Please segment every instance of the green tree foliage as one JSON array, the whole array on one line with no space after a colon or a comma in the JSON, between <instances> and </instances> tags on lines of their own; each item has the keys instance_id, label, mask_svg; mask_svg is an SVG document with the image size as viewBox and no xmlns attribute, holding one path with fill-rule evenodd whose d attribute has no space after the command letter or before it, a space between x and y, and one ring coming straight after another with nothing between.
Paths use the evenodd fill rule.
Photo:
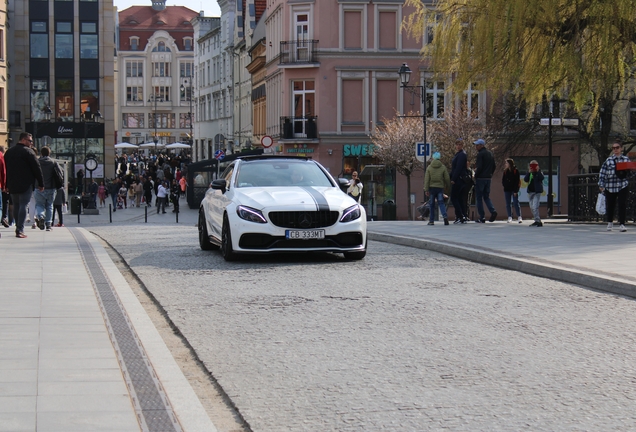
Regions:
<instances>
[{"instance_id":1,"label":"green tree foliage","mask_svg":"<svg viewBox=\"0 0 636 432\"><path fill-rule=\"evenodd\" d=\"M422 54L430 59L431 70L442 76L453 76L454 89L465 89L469 83L477 82L479 88L501 93L512 92L530 106L541 103L544 97L567 98L588 126L588 133L600 129L600 141L596 149L601 160L609 153L608 144L614 106L622 98L630 81L634 76L636 53L636 0L441 0L426 4L420 0L406 0L407 5L415 7L415 13L406 18L405 25L411 35L421 37L426 24L435 22L433 42L425 47Z\"/></svg>"}]
</instances>

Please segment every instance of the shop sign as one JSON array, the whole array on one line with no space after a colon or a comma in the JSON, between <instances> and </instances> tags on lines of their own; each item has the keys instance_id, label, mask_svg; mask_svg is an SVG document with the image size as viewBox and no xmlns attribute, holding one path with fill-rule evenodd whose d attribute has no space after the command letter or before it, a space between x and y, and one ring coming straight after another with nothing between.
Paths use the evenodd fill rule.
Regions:
<instances>
[{"instance_id":1,"label":"shop sign","mask_svg":"<svg viewBox=\"0 0 636 432\"><path fill-rule=\"evenodd\" d=\"M374 144L359 144L357 145L349 144L343 146L343 153L345 157L358 156L372 156L373 154Z\"/></svg>"},{"instance_id":2,"label":"shop sign","mask_svg":"<svg viewBox=\"0 0 636 432\"><path fill-rule=\"evenodd\" d=\"M299 155L312 153L316 152L314 148L309 147L308 148L306 144L304 145L297 145L292 148L286 148L286 153L299 154L301 154Z\"/></svg>"},{"instance_id":3,"label":"shop sign","mask_svg":"<svg viewBox=\"0 0 636 432\"><path fill-rule=\"evenodd\" d=\"M59 126L57 131L58 135L73 135L73 128L64 126Z\"/></svg>"}]
</instances>

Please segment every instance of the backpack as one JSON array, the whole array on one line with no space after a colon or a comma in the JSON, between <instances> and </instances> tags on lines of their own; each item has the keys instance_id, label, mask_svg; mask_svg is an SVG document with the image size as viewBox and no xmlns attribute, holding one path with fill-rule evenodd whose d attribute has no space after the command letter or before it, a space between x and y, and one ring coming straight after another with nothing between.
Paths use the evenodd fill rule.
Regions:
<instances>
[{"instance_id":1,"label":"backpack","mask_svg":"<svg viewBox=\"0 0 636 432\"><path fill-rule=\"evenodd\" d=\"M62 188L64 185L64 176L60 167L58 163L54 161L53 170L53 179L54 185L56 189Z\"/></svg>"}]
</instances>

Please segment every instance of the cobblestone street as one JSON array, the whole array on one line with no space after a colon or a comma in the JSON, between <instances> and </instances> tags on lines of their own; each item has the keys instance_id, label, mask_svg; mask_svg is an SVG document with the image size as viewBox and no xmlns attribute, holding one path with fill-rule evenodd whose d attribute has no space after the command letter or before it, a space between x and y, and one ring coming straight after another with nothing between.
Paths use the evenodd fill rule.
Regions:
<instances>
[{"instance_id":1,"label":"cobblestone street","mask_svg":"<svg viewBox=\"0 0 636 432\"><path fill-rule=\"evenodd\" d=\"M236 405L254 431L346 430L365 431L398 430L626 430L634 428L635 370L636 302L627 298L449 257L429 251L370 241L367 259L354 263L333 255L289 256L254 258L226 264L218 253L198 250L196 229L191 226L90 227L91 231L105 239L119 252L159 302Z\"/></svg>"}]
</instances>

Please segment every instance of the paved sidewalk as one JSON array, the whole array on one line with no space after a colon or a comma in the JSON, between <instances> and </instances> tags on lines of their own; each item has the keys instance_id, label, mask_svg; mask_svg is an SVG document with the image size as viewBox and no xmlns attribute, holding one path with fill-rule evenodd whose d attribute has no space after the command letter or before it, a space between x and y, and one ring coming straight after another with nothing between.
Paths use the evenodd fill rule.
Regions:
<instances>
[{"instance_id":1,"label":"paved sidewalk","mask_svg":"<svg viewBox=\"0 0 636 432\"><path fill-rule=\"evenodd\" d=\"M423 221L375 221L368 224L369 239L388 242L437 251L461 258L584 286L604 291L636 297L636 266L632 263L636 253L636 226L627 224L628 232L622 233L615 228L612 232L606 232L606 224L571 224L563 220L546 220L543 227L529 227L531 221L508 223L504 221L482 224L474 223L444 226L442 221L430 227Z\"/></svg>"},{"instance_id":2,"label":"paved sidewalk","mask_svg":"<svg viewBox=\"0 0 636 432\"><path fill-rule=\"evenodd\" d=\"M2 283L0 287L0 431L181 431L216 431L214 426L146 313L127 283L97 239L85 229L72 227L55 228L50 232L27 229L28 239L16 239L12 228L0 228L0 261L2 265Z\"/></svg>"}]
</instances>

